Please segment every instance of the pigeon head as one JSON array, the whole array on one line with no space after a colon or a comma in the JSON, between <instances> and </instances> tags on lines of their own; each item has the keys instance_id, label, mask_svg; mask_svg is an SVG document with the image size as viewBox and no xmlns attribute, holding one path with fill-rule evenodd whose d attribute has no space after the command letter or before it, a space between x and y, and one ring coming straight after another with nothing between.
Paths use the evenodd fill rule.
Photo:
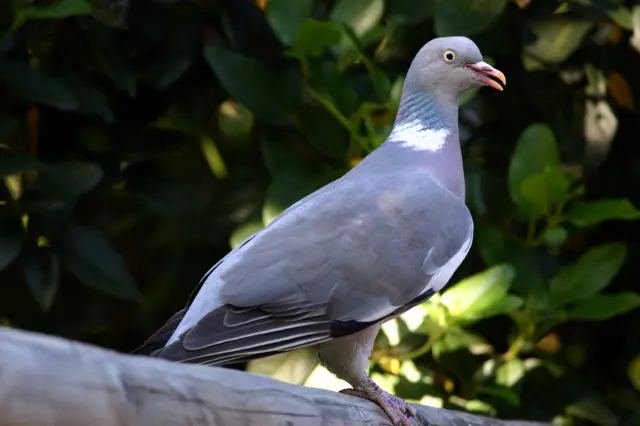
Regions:
<instances>
[{"instance_id":1,"label":"pigeon head","mask_svg":"<svg viewBox=\"0 0 640 426\"><path fill-rule=\"evenodd\" d=\"M406 87L411 90L424 90L433 95L442 94L458 97L467 90L483 86L488 86L499 90L503 90L502 84L506 86L506 79L503 73L484 62L481 52L473 41L465 37L444 37L434 39L425 44L415 57L409 69L405 83Z\"/></svg>"}]
</instances>

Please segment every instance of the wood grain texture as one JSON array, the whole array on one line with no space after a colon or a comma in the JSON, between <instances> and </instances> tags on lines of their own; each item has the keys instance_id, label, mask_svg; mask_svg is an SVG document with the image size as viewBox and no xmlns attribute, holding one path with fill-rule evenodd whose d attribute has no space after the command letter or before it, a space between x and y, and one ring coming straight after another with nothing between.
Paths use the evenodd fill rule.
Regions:
<instances>
[{"instance_id":1,"label":"wood grain texture","mask_svg":"<svg viewBox=\"0 0 640 426\"><path fill-rule=\"evenodd\" d=\"M55 337L0 327L0 426L139 426L143 425L162 426L214 425L219 426L251 426L390 425L388 419L376 405L362 399L328 391L286 384L266 377L222 368L173 363L148 357L122 354L92 346ZM545 424L519 421L504 421L426 406L416 406L427 424L438 426L538 426Z\"/></svg>"}]
</instances>

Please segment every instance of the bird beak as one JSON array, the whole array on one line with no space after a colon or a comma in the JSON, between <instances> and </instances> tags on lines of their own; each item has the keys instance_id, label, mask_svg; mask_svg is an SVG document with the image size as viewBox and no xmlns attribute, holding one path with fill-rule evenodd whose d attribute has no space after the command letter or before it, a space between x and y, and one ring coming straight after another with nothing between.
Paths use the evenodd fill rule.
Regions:
<instances>
[{"instance_id":1,"label":"bird beak","mask_svg":"<svg viewBox=\"0 0 640 426\"><path fill-rule=\"evenodd\" d=\"M503 84L501 85L506 85L506 78L502 72L494 68L490 65L484 62L479 62L477 63L468 65L465 67L469 69L474 72L475 72L478 78L484 85L489 86L501 91L503 90L503 87L493 79L489 77L497 78Z\"/></svg>"}]
</instances>

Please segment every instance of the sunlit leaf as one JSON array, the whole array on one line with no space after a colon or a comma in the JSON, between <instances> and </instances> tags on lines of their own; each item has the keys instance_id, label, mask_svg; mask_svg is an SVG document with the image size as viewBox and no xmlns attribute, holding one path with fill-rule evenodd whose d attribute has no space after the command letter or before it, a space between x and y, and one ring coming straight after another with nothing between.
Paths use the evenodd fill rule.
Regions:
<instances>
[{"instance_id":1,"label":"sunlit leaf","mask_svg":"<svg viewBox=\"0 0 640 426\"><path fill-rule=\"evenodd\" d=\"M594 168L603 162L611 150L613 142L619 125L619 121L611 106L607 101L600 99L586 99L585 104L584 127L585 148L584 161L588 167Z\"/></svg>"},{"instance_id":2,"label":"sunlit leaf","mask_svg":"<svg viewBox=\"0 0 640 426\"><path fill-rule=\"evenodd\" d=\"M548 125L536 123L528 126L519 137L509 167L509 187L511 198L518 208L523 214L527 215L531 208L530 204L523 195L521 190L522 184L529 177L542 172L546 169L558 166L559 162L559 154L556 139Z\"/></svg>"},{"instance_id":3,"label":"sunlit leaf","mask_svg":"<svg viewBox=\"0 0 640 426\"><path fill-rule=\"evenodd\" d=\"M318 364L318 359L316 354L312 349L305 348L250 361L245 371L254 374L265 375L286 383L298 385L303 385Z\"/></svg>"},{"instance_id":4,"label":"sunlit leaf","mask_svg":"<svg viewBox=\"0 0 640 426\"><path fill-rule=\"evenodd\" d=\"M337 377L323 366L319 364L314 369L305 382L303 386L329 390L337 392L351 386L346 381L342 380Z\"/></svg>"},{"instance_id":5,"label":"sunlit leaf","mask_svg":"<svg viewBox=\"0 0 640 426\"><path fill-rule=\"evenodd\" d=\"M435 0L435 28L437 36L453 36L464 35L468 36L477 34L483 31L497 19L503 12L509 0Z\"/></svg>"},{"instance_id":6,"label":"sunlit leaf","mask_svg":"<svg viewBox=\"0 0 640 426\"><path fill-rule=\"evenodd\" d=\"M613 21L621 27L628 30L633 30L633 25L631 12L628 7L621 6L613 10L607 12Z\"/></svg>"},{"instance_id":7,"label":"sunlit leaf","mask_svg":"<svg viewBox=\"0 0 640 426\"><path fill-rule=\"evenodd\" d=\"M553 278L550 284L550 297L554 306L558 306L587 299L607 287L623 265L627 255L627 247L621 243L609 243L592 248L580 257L576 262L565 267Z\"/></svg>"},{"instance_id":8,"label":"sunlit leaf","mask_svg":"<svg viewBox=\"0 0 640 426\"><path fill-rule=\"evenodd\" d=\"M632 19L633 33L629 41L630 45L637 51L640 52L640 6L636 5L631 10Z\"/></svg>"},{"instance_id":9,"label":"sunlit leaf","mask_svg":"<svg viewBox=\"0 0 640 426\"><path fill-rule=\"evenodd\" d=\"M525 373L525 367L522 360L518 358L514 358L505 362L505 363L499 366L496 372L496 383L500 385L508 387L512 387L521 380Z\"/></svg>"},{"instance_id":10,"label":"sunlit leaf","mask_svg":"<svg viewBox=\"0 0 640 426\"><path fill-rule=\"evenodd\" d=\"M524 300L518 296L508 294L501 299L484 307L480 306L474 309L474 314L475 318L487 318L501 314L507 313L515 310L519 308L524 304Z\"/></svg>"},{"instance_id":11,"label":"sunlit leaf","mask_svg":"<svg viewBox=\"0 0 640 426\"><path fill-rule=\"evenodd\" d=\"M488 313L496 312L495 305L499 303L507 296L507 292L515 276L515 269L508 263L494 266L467 278L450 287L442 294L441 301L448 309L452 317L467 320L476 320L482 318ZM514 300L497 307L497 312L514 304Z\"/></svg>"},{"instance_id":12,"label":"sunlit leaf","mask_svg":"<svg viewBox=\"0 0 640 426\"><path fill-rule=\"evenodd\" d=\"M570 183L560 167L555 167L548 167L538 173L529 176L521 182L520 190L522 197L528 204L529 213L532 215L537 214L550 214L553 206L562 201L567 197L569 191Z\"/></svg>"},{"instance_id":13,"label":"sunlit leaf","mask_svg":"<svg viewBox=\"0 0 640 426\"><path fill-rule=\"evenodd\" d=\"M461 349L470 350L472 346L481 345L486 345L487 343L485 339L478 335L457 327L452 327L447 329L447 332L442 337L433 344L432 352L435 359L438 359L442 357L447 353L454 352Z\"/></svg>"},{"instance_id":14,"label":"sunlit leaf","mask_svg":"<svg viewBox=\"0 0 640 426\"><path fill-rule=\"evenodd\" d=\"M580 45L588 32L594 24L589 21L567 20L546 20L533 23L530 27L536 36L535 42L525 46L523 56L525 68L529 71L543 68L545 64L553 64L561 62L568 58Z\"/></svg>"},{"instance_id":15,"label":"sunlit leaf","mask_svg":"<svg viewBox=\"0 0 640 426\"><path fill-rule=\"evenodd\" d=\"M231 248L235 248L240 245L245 241L251 236L265 227L262 222L262 221L255 221L247 222L237 227L232 233L229 240L229 244Z\"/></svg>"},{"instance_id":16,"label":"sunlit leaf","mask_svg":"<svg viewBox=\"0 0 640 426\"><path fill-rule=\"evenodd\" d=\"M608 220L636 220L640 218L640 210L635 207L628 199L606 199L597 201L577 203L570 208L567 215L568 218L574 225L582 227L589 227Z\"/></svg>"},{"instance_id":17,"label":"sunlit leaf","mask_svg":"<svg viewBox=\"0 0 640 426\"><path fill-rule=\"evenodd\" d=\"M630 292L622 292L613 294L597 294L580 302L568 311L568 319L583 320L601 321L623 314L640 307L640 295Z\"/></svg>"},{"instance_id":18,"label":"sunlit leaf","mask_svg":"<svg viewBox=\"0 0 640 426\"><path fill-rule=\"evenodd\" d=\"M200 141L202 151L204 158L213 174L219 179L224 179L227 177L228 173L225 163L215 143L212 138L208 137L203 137Z\"/></svg>"}]
</instances>

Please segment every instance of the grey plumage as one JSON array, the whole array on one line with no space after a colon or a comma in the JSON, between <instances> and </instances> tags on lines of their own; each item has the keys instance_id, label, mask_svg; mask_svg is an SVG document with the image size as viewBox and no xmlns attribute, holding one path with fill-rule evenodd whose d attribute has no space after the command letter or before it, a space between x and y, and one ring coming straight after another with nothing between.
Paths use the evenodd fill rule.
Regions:
<instances>
[{"instance_id":1,"label":"grey plumage","mask_svg":"<svg viewBox=\"0 0 640 426\"><path fill-rule=\"evenodd\" d=\"M406 423L408 407L379 390L366 374L366 366L374 339L382 322L396 316L427 299L447 283L468 252L473 236L473 221L464 201L464 179L457 129L457 103L459 95L469 88L488 85L486 73L504 80L502 74L485 64L475 44L465 37L433 39L417 54L408 73L403 92L403 98L392 133L386 142L345 175L293 205L269 225L231 252L211 269L203 279L200 290L185 310L175 316L138 351L177 361L219 365L242 361L311 345L318 348L322 362L333 372L351 383L360 395L376 401L397 424Z\"/></svg>"}]
</instances>

